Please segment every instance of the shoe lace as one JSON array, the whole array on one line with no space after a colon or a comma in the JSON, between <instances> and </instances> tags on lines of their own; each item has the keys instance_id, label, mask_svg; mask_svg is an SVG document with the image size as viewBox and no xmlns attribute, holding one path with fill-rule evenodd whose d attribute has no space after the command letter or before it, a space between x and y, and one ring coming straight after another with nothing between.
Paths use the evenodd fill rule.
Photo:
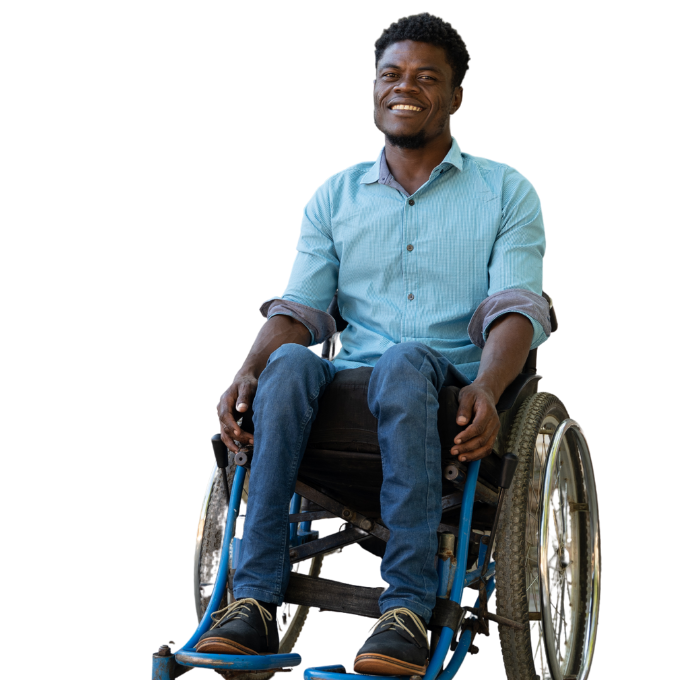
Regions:
<instances>
[{"instance_id":1,"label":"shoe lace","mask_svg":"<svg viewBox=\"0 0 680 680\"><path fill-rule=\"evenodd\" d=\"M406 631L409 635L415 639L413 632L407 628L403 620L399 615L405 615L411 618L414 622L418 630L425 638L427 643L427 630L418 616L408 609L403 607L392 609L384 613L378 620L370 630L377 628L380 624L386 625L387 630L394 630L401 629Z\"/></svg>"},{"instance_id":2,"label":"shoe lace","mask_svg":"<svg viewBox=\"0 0 680 680\"><path fill-rule=\"evenodd\" d=\"M250 606L254 605L259 611L265 626L265 634L268 642L268 623L273 620L272 614L263 607L258 601L253 598L246 598L236 601L230 604L226 607L213 613L210 617L214 622L210 629L211 630L217 627L226 619L243 618L248 618L243 615L249 612Z\"/></svg>"}]
</instances>

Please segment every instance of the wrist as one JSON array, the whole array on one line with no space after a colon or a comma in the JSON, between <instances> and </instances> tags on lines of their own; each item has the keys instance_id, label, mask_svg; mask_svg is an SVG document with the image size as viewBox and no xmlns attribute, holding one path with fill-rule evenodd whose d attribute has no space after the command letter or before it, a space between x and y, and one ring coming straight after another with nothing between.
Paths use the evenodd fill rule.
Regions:
<instances>
[{"instance_id":1,"label":"wrist","mask_svg":"<svg viewBox=\"0 0 680 680\"><path fill-rule=\"evenodd\" d=\"M258 369L258 366L256 362L248 361L241 368L237 373L234 380L239 379L253 379L257 380L264 367Z\"/></svg>"},{"instance_id":2,"label":"wrist","mask_svg":"<svg viewBox=\"0 0 680 680\"><path fill-rule=\"evenodd\" d=\"M503 390L496 379L495 380L489 376L481 376L474 380L472 384L476 389L486 393L493 404L495 405L499 400Z\"/></svg>"}]
</instances>

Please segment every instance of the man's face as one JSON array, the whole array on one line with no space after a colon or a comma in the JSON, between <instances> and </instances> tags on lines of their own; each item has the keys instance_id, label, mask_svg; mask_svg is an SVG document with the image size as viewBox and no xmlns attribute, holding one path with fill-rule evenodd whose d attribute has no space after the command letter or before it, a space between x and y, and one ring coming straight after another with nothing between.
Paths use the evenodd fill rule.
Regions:
<instances>
[{"instance_id":1,"label":"man's face","mask_svg":"<svg viewBox=\"0 0 680 680\"><path fill-rule=\"evenodd\" d=\"M374 114L375 124L391 143L406 148L419 148L443 133L449 134L449 117L459 108L462 101L462 88L452 88L453 71L448 62L443 48L426 43L411 41L402 41L391 45L385 50L378 64L374 89Z\"/></svg>"}]
</instances>

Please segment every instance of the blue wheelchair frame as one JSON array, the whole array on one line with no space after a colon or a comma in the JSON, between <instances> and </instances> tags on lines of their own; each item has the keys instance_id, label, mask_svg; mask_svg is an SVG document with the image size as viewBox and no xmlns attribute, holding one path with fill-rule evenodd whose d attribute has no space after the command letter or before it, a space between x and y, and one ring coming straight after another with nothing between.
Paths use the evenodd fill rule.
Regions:
<instances>
[{"instance_id":1,"label":"blue wheelchair frame","mask_svg":"<svg viewBox=\"0 0 680 680\"><path fill-rule=\"evenodd\" d=\"M229 555L233 541L228 539L233 534L240 507L246 468L238 465L235 471L230 497L219 568L213 592L205 612L195 632L184 646L172 656L167 648L153 656L153 680L172 680L194 667L237 672L261 672L298 666L302 660L299 654L249 655L231 655L200 653L195 649L198 640L212 626L212 614L217 611L228 583ZM463 588L480 579L480 569L467 573L467 566L471 529L472 513L480 462L476 461L469 464L463 492L457 546L456 563L451 576L451 560L438 558L438 597L446 598L448 592L450 601L462 605ZM432 653L424 680L451 680L459 670L471 646L472 634L468 628L464 629L449 663L443 667L456 631L448 627L443 627L436 647ZM384 680L391 676L376 676L347 674L343 665L308 668L304 674L305 680L341 680L350 675L370 680ZM484 575L487 597L491 596L495 586L495 565L492 561ZM296 493L291 502L291 513L299 512L300 498ZM479 565L484 559L487 546L480 544ZM291 539L298 536L298 526L291 523ZM306 535L310 530L309 522L303 522L300 527ZM475 606L479 607L479 599Z\"/></svg>"}]
</instances>

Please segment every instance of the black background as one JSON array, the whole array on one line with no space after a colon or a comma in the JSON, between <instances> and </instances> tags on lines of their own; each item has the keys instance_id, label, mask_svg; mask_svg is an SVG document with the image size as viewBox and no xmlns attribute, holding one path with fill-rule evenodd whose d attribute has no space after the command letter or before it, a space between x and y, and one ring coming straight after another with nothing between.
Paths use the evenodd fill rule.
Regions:
<instances>
[{"instance_id":1,"label":"black background","mask_svg":"<svg viewBox=\"0 0 680 680\"><path fill-rule=\"evenodd\" d=\"M132 280L135 291L126 324L125 348L133 366L126 417L136 436L127 457L138 466L127 482L141 516L134 570L152 577L142 599L145 623L137 645L151 652L172 637L182 645L196 627L192 596L192 561L196 523L204 489L213 463L209 437L218 430L214 406L243 360L262 322L257 308L265 298L283 293L291 264L303 206L323 179L357 161L376 158L384 140L372 123L370 92L373 69L372 43L384 27L400 15L383 11L370 15L334 16L331 22L307 14L221 17L164 17L146 22L148 41L135 43L140 58L130 85L130 114L140 146L130 167L128 189L144 196L134 215L139 228L128 245L120 274ZM555 392L573 410L573 376L587 367L592 306L579 282L588 277L593 256L587 251L589 179L579 171L584 124L578 120L573 82L585 65L574 49L571 29L540 31L517 16L495 17L492 29L484 16L459 18L453 10L443 16L459 28L472 55L462 108L452 121L453 132L464 151L511 164L532 181L542 200L548 239L544 287L554 298L562 329L539 350L540 389ZM313 611L297 648L305 666L343 662L348 669L372 622L368 619ZM377 560L355 546L325 561L323 576L365 585L381 585ZM483 669L503 678L496 626L492 623L492 638L477 638L483 653L467 661L459 677L474 677ZM575 417L588 430L588 404L581 395Z\"/></svg>"}]
</instances>

